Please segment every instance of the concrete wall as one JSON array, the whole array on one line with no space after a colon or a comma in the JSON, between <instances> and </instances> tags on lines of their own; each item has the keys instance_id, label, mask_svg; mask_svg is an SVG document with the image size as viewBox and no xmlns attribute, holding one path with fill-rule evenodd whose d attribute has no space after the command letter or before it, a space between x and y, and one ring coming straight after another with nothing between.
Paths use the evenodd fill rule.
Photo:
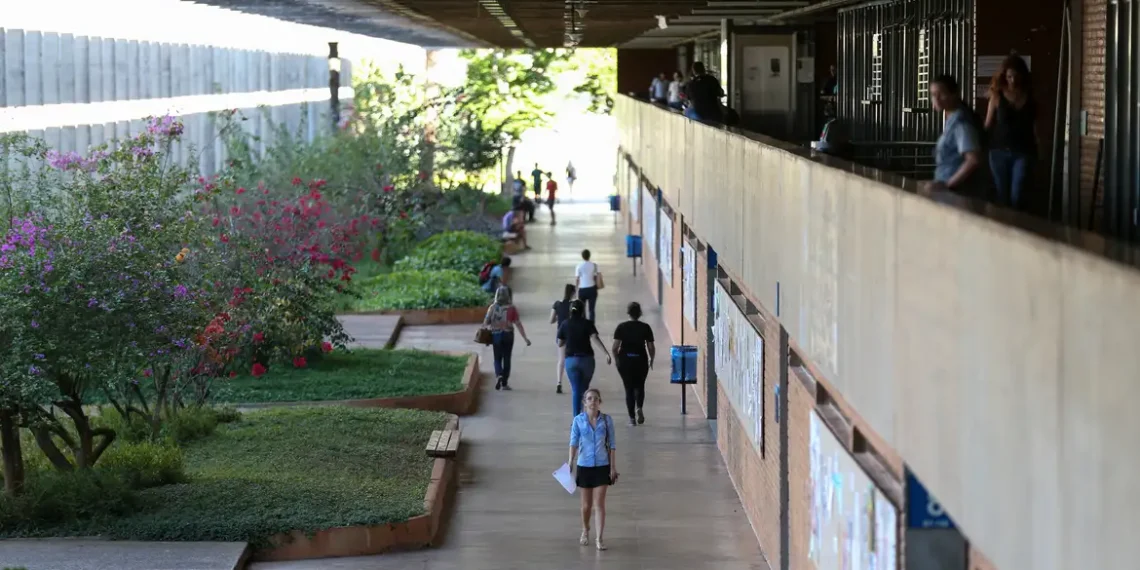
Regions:
<instances>
[{"instance_id":1,"label":"concrete wall","mask_svg":"<svg viewBox=\"0 0 1140 570\"><path fill-rule=\"evenodd\" d=\"M313 126L302 131L310 141L328 122L328 63L323 57L206 46L84 36L0 27L0 133L25 131L44 140L56 150L84 152L91 146L140 133L145 117L169 113L181 116L186 126L181 152L185 158L191 145L201 153L203 173L213 173L226 158L211 112L237 108L250 117L244 128L271 143L275 124L297 131L306 115ZM342 86L351 87L352 61L342 60ZM351 90L342 90L342 99L351 100ZM267 105L265 113L257 107Z\"/></svg>"},{"instance_id":2,"label":"concrete wall","mask_svg":"<svg viewBox=\"0 0 1140 570\"><path fill-rule=\"evenodd\" d=\"M853 450L872 449L887 479L906 461L938 498L976 548L973 561L988 559L995 568L1049 570L1134 568L1140 545L1125 538L1140 491L1129 474L1139 466L1140 422L1129 403L1140 395L1140 355L1131 346L1135 323L1140 321L1140 274L1131 268L893 187L739 135L711 128L622 96L617 107L622 147L684 217L698 237L717 251L721 266L737 275L739 286L787 331L790 347L816 385L852 425ZM735 451L727 408L721 404L722 446L733 473L763 473L743 451ZM764 483L741 485L741 494L763 493ZM766 553L772 540L753 518ZM789 442L789 464L796 465L796 448ZM793 511L792 536L801 531Z\"/></svg>"}]
</instances>

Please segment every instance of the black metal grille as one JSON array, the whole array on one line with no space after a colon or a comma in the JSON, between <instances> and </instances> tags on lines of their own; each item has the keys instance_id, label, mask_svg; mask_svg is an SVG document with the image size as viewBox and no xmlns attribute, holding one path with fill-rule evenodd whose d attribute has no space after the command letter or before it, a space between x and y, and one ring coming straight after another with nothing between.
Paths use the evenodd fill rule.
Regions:
<instances>
[{"instance_id":1,"label":"black metal grille","mask_svg":"<svg viewBox=\"0 0 1140 570\"><path fill-rule=\"evenodd\" d=\"M1137 225L1140 206L1140 106L1140 73L1135 69L1140 60L1140 39L1136 36L1140 28L1140 7L1137 0L1110 0L1107 13L1106 72L1107 81L1104 156L1104 230L1110 235L1133 241L1140 239L1140 232Z\"/></svg>"},{"instance_id":2,"label":"black metal grille","mask_svg":"<svg viewBox=\"0 0 1140 570\"><path fill-rule=\"evenodd\" d=\"M973 0L886 0L861 5L839 11L839 88L838 105L839 117L848 124L854 141L902 143L935 141L942 130L942 118L930 110L927 94L928 83L935 75L952 74L962 87L963 97L967 102L972 101L975 87L974 68Z\"/></svg>"}]
</instances>

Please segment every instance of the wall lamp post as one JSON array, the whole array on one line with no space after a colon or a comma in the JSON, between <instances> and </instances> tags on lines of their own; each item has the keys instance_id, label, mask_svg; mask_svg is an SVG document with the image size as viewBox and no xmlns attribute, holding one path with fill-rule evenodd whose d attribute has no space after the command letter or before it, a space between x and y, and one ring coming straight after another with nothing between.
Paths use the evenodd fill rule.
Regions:
<instances>
[{"instance_id":1,"label":"wall lamp post","mask_svg":"<svg viewBox=\"0 0 1140 570\"><path fill-rule=\"evenodd\" d=\"M329 53L328 58L330 101L330 107L333 132L335 133L339 126L340 118L340 113L339 90L340 83L341 61L338 52L338 42L329 42Z\"/></svg>"}]
</instances>

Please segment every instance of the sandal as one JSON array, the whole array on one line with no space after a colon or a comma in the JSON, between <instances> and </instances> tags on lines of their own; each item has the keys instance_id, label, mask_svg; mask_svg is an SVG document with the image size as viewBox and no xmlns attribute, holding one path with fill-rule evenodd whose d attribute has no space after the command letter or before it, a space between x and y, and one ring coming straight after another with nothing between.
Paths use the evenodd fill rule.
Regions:
<instances>
[{"instance_id":1,"label":"sandal","mask_svg":"<svg viewBox=\"0 0 1140 570\"><path fill-rule=\"evenodd\" d=\"M603 551L607 549L602 540L600 539L599 538L596 542L596 549L599 551Z\"/></svg>"},{"instance_id":2,"label":"sandal","mask_svg":"<svg viewBox=\"0 0 1140 570\"><path fill-rule=\"evenodd\" d=\"M589 544L589 529L584 529L581 534L579 542L580 545L585 546Z\"/></svg>"}]
</instances>

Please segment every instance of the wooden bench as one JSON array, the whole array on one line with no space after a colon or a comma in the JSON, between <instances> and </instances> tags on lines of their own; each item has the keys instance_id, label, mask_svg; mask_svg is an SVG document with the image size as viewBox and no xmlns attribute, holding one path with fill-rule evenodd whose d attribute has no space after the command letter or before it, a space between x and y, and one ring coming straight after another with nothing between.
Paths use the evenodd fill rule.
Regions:
<instances>
[{"instance_id":1,"label":"wooden bench","mask_svg":"<svg viewBox=\"0 0 1140 570\"><path fill-rule=\"evenodd\" d=\"M451 458L456 456L458 447L460 440L460 432L457 428L452 430L439 430L433 431L426 446L426 452L427 456L437 458Z\"/></svg>"}]
</instances>

